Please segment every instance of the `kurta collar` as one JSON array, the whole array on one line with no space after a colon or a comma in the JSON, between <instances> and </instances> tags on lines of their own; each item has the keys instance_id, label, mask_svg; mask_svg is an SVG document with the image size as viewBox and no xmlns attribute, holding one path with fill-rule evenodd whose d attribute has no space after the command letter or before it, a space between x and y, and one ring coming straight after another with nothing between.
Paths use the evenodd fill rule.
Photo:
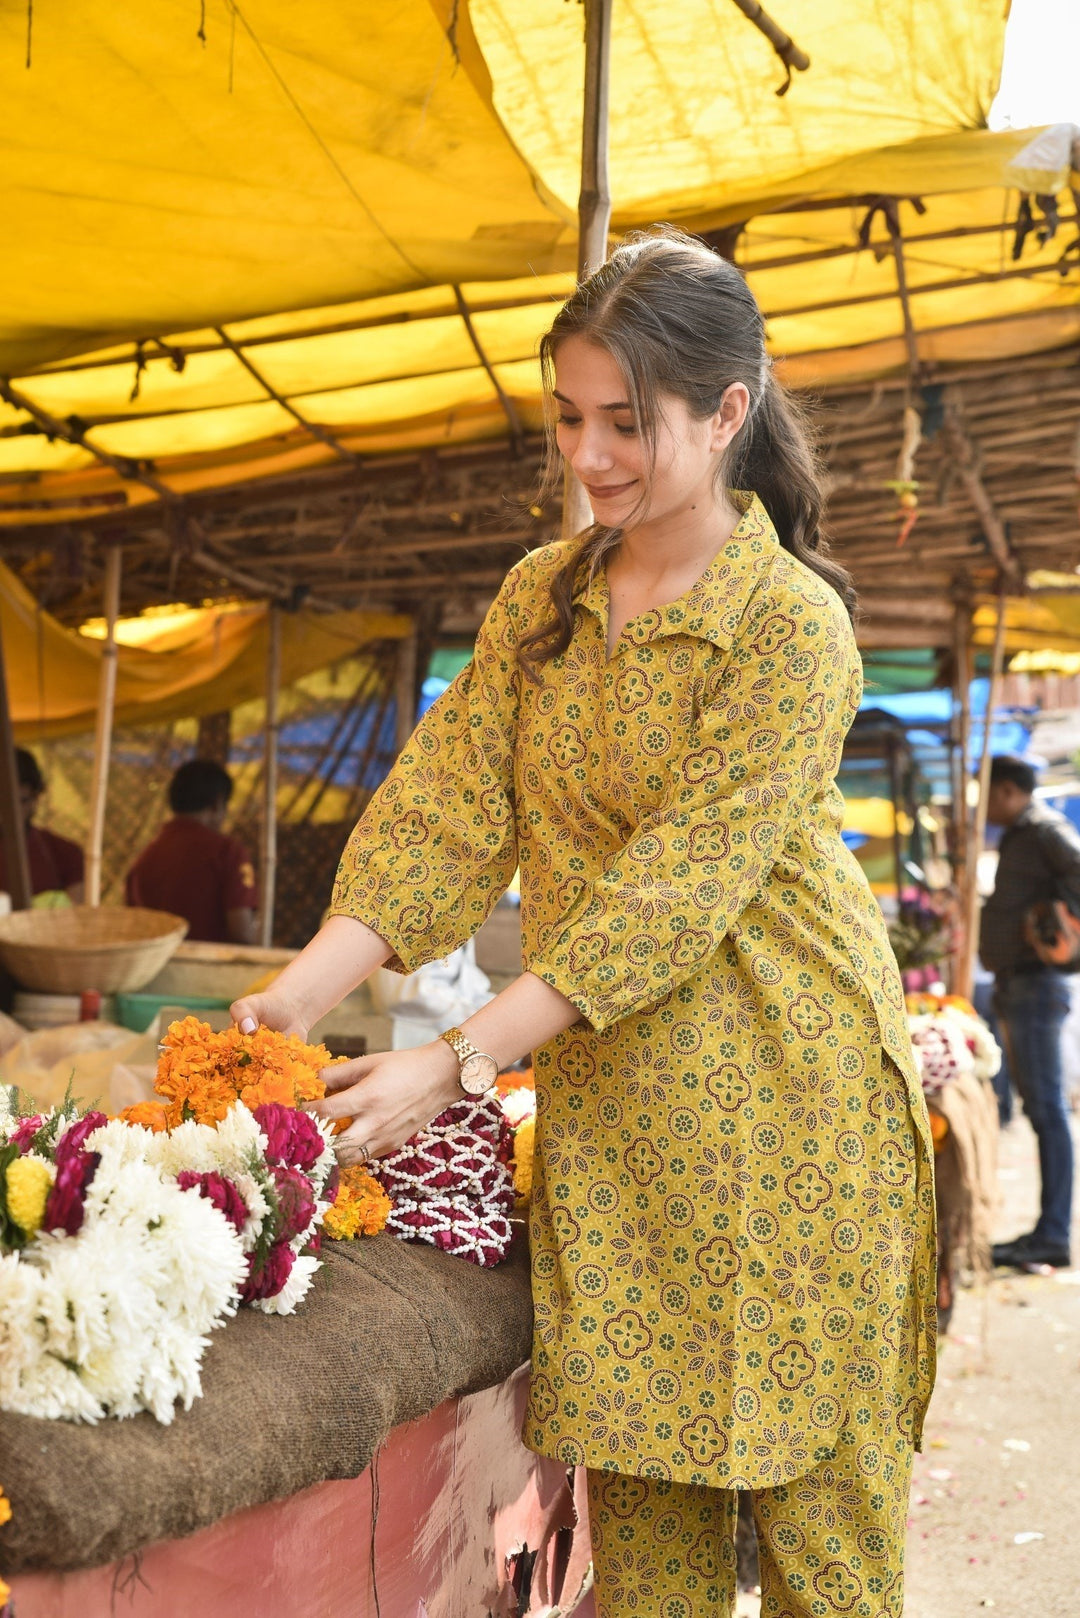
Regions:
<instances>
[{"instance_id":1,"label":"kurta collar","mask_svg":"<svg viewBox=\"0 0 1080 1618\"><path fill-rule=\"evenodd\" d=\"M730 646L752 590L780 544L774 525L756 494L733 491L733 499L745 509L731 536L693 587L679 599L634 618L624 628L620 643L636 644L667 636L686 635L708 641L724 650ZM598 567L578 598L578 603L599 618L606 639L609 602L606 568Z\"/></svg>"}]
</instances>

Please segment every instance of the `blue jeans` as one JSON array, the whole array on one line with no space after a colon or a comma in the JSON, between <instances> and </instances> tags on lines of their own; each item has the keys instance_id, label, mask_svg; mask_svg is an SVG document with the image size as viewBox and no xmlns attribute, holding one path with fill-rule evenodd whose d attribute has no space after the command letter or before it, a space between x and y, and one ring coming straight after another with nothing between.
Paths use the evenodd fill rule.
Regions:
<instances>
[{"instance_id":1,"label":"blue jeans","mask_svg":"<svg viewBox=\"0 0 1080 1618\"><path fill-rule=\"evenodd\" d=\"M1061 1032L1070 1007L1069 981L1050 969L1018 975L995 985L994 1009L1005 1034L1012 1078L1037 1139L1041 1180L1041 1212L1033 1234L1046 1245L1068 1251L1070 1239L1073 1175L1073 1152L1069 1117L1064 1095Z\"/></svg>"}]
</instances>

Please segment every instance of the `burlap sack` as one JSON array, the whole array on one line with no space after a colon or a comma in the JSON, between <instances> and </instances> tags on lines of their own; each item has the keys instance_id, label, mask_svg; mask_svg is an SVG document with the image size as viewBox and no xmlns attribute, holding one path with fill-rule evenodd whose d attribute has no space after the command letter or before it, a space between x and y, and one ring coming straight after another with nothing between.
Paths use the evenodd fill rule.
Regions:
<instances>
[{"instance_id":1,"label":"burlap sack","mask_svg":"<svg viewBox=\"0 0 1080 1618\"><path fill-rule=\"evenodd\" d=\"M532 1315L525 1243L518 1242L506 1262L490 1270L385 1236L324 1247L326 1262L296 1315L277 1319L247 1308L214 1335L203 1365L203 1397L165 1428L148 1415L89 1427L0 1413L0 1483L12 1502L13 1518L0 1532L0 1571L11 1573L30 1568L70 1570L112 1562L154 1541L188 1535L231 1512L294 1493L321 1480L354 1477L365 1469L377 1444L398 1424L420 1417L451 1396L480 1390L507 1378L529 1355Z\"/></svg>"}]
</instances>

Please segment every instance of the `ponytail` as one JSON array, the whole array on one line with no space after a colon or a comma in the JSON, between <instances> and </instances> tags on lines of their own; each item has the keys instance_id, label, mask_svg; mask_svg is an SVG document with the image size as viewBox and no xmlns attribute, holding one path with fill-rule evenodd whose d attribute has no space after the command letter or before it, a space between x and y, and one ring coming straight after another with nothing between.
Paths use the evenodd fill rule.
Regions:
<instances>
[{"instance_id":1,"label":"ponytail","mask_svg":"<svg viewBox=\"0 0 1080 1618\"><path fill-rule=\"evenodd\" d=\"M839 595L852 620L857 612L857 596L850 574L832 559L820 526L824 499L811 433L801 408L773 376L770 364L767 368L763 389L736 442L734 459L724 478L729 487L756 492L773 523L783 548L827 583Z\"/></svg>"}]
</instances>

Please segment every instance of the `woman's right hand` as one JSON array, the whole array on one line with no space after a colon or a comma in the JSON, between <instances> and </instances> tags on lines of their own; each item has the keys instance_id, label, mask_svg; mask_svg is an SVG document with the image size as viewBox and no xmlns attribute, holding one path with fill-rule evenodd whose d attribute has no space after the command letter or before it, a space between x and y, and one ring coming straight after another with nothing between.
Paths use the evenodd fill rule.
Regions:
<instances>
[{"instance_id":1,"label":"woman's right hand","mask_svg":"<svg viewBox=\"0 0 1080 1618\"><path fill-rule=\"evenodd\" d=\"M243 996L231 1005L230 1014L242 1033L249 1034L254 1033L259 1025L287 1034L295 1034L306 1041L308 1032L308 1026L288 996L272 986L265 992Z\"/></svg>"}]
</instances>

